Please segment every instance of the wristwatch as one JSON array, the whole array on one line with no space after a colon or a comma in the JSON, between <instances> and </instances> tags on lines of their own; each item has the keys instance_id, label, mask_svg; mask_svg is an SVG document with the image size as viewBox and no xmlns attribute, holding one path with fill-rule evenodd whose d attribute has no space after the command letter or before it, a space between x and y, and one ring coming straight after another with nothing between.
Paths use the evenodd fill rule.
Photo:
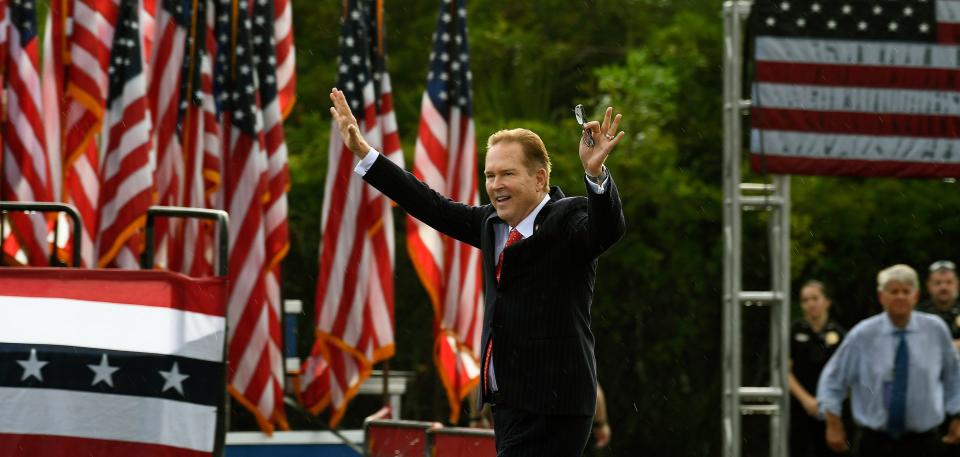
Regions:
<instances>
[{"instance_id":1,"label":"wristwatch","mask_svg":"<svg viewBox=\"0 0 960 457\"><path fill-rule=\"evenodd\" d=\"M599 176L593 176L587 172L585 172L586 178L590 181L599 186L605 181L608 175L607 169L606 169L605 165L602 165L601 172Z\"/></svg>"}]
</instances>

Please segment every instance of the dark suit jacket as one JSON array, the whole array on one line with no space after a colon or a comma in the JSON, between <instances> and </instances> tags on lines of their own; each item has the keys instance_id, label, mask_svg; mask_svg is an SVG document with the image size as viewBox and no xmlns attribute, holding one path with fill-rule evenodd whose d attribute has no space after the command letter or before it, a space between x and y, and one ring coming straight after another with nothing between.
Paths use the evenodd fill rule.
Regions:
<instances>
[{"instance_id":1,"label":"dark suit jacket","mask_svg":"<svg viewBox=\"0 0 960 457\"><path fill-rule=\"evenodd\" d=\"M594 415L596 406L596 368L590 311L598 257L624 234L625 226L619 196L612 177L608 179L606 192L599 195L587 190L588 197L565 197L558 187L551 188L550 200L536 216L533 235L506 249L499 284L495 278L495 245L494 224L503 222L490 204L476 207L454 202L438 193L381 155L363 178L422 222L447 235L481 249L483 255L485 306L482 348L493 338L493 359L498 387L503 403L539 414Z\"/></svg>"}]
</instances>

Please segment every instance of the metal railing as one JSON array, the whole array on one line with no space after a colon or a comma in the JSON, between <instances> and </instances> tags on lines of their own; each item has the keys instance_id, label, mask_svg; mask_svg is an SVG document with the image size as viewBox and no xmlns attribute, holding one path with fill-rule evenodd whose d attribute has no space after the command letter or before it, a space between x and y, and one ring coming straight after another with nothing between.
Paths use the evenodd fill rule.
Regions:
<instances>
[{"instance_id":1,"label":"metal railing","mask_svg":"<svg viewBox=\"0 0 960 457\"><path fill-rule=\"evenodd\" d=\"M73 240L80 240L82 235L82 220L78 211L74 206L68 204L47 202L22 202L0 201L0 212L8 212L12 211L27 212L58 213L66 213L71 219L73 223ZM81 243L75 242L72 246L72 266L77 267L81 267L81 257L80 253ZM51 265L55 265L57 240L58 230L54 230L53 248L51 251Z\"/></svg>"},{"instance_id":2,"label":"metal railing","mask_svg":"<svg viewBox=\"0 0 960 457\"><path fill-rule=\"evenodd\" d=\"M146 225L146 239L145 248L141 258L141 269L152 269L154 262L154 225L157 217L194 218L216 221L218 226L217 237L218 251L217 262L215 271L217 276L228 276L229 218L228 213L222 210L161 206L153 206L148 209Z\"/></svg>"}]
</instances>

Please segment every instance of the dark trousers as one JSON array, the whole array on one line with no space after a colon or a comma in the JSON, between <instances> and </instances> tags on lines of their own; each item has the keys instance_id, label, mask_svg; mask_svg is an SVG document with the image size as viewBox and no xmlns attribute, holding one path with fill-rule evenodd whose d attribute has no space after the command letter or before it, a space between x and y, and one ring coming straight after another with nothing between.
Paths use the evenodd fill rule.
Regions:
<instances>
[{"instance_id":1,"label":"dark trousers","mask_svg":"<svg viewBox=\"0 0 960 457\"><path fill-rule=\"evenodd\" d=\"M493 406L495 439L498 457L581 457L587 443L592 427L592 416L569 416L537 414L500 403Z\"/></svg>"},{"instance_id":2,"label":"dark trousers","mask_svg":"<svg viewBox=\"0 0 960 457\"><path fill-rule=\"evenodd\" d=\"M825 422L817 419L806 414L801 407L797 406L798 410L791 410L791 412L798 411L797 413L791 414L790 431L790 457L831 457L837 455L826 445L825 432Z\"/></svg>"},{"instance_id":3,"label":"dark trousers","mask_svg":"<svg viewBox=\"0 0 960 457\"><path fill-rule=\"evenodd\" d=\"M938 457L941 451L939 433L935 430L922 433L906 433L898 439L894 439L887 433L864 428L862 431L858 451L858 455L862 457L882 457L921 456Z\"/></svg>"}]
</instances>

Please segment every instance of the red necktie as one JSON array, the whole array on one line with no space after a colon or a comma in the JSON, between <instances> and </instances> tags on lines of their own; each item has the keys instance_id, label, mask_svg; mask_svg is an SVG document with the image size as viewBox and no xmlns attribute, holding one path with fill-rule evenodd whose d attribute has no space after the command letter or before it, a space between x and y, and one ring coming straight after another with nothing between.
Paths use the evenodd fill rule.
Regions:
<instances>
[{"instance_id":1,"label":"red necktie","mask_svg":"<svg viewBox=\"0 0 960 457\"><path fill-rule=\"evenodd\" d=\"M506 248L523 239L522 234L514 228L510 230L507 240L503 249L500 254L496 265L495 272L497 281L499 282L502 264L504 259L504 255ZM483 368L483 376L485 388L489 391L490 387L489 380L489 368L491 363L492 353L492 336L489 340L485 353Z\"/></svg>"},{"instance_id":2,"label":"red necktie","mask_svg":"<svg viewBox=\"0 0 960 457\"><path fill-rule=\"evenodd\" d=\"M507 240L504 247L499 256L495 271L497 281L499 282L502 265L506 249L523 238L522 234L514 228L510 230Z\"/></svg>"}]
</instances>

